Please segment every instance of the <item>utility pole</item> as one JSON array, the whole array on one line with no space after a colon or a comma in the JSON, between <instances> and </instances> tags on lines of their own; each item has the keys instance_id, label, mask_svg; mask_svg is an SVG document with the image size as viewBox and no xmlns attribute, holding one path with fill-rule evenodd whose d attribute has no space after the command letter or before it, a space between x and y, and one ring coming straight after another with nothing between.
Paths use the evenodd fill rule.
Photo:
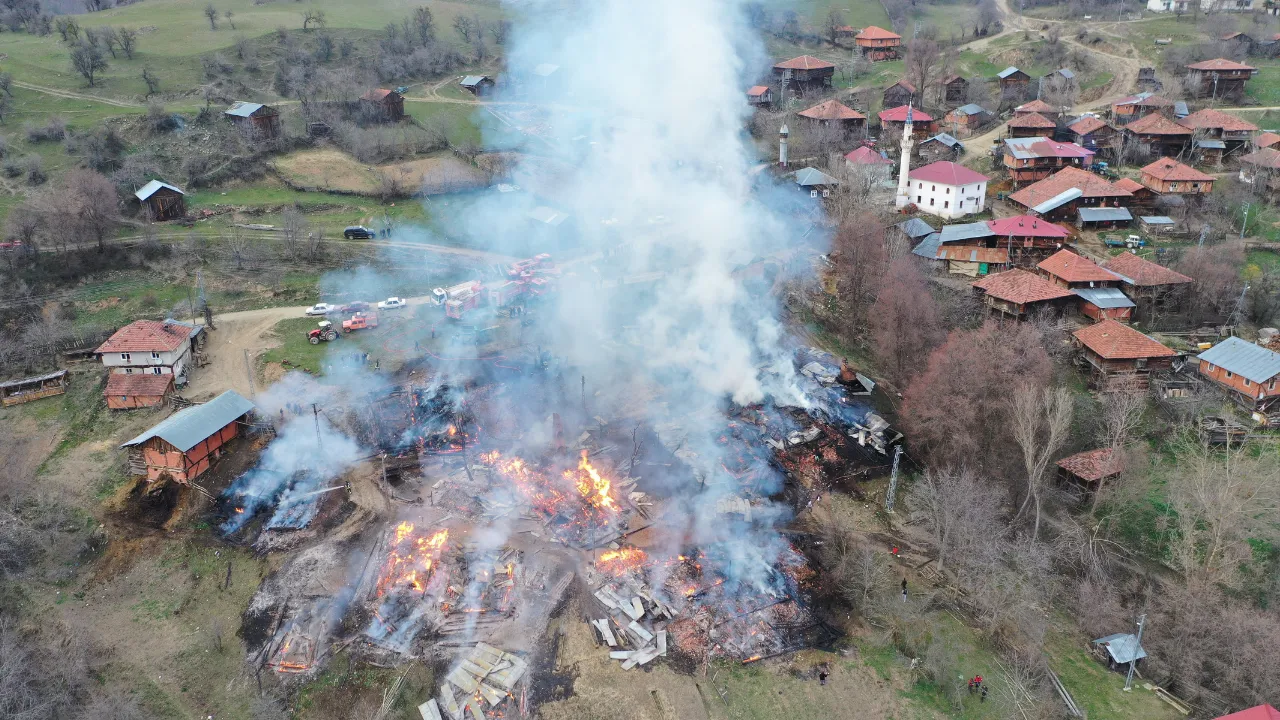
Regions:
<instances>
[{"instance_id":1,"label":"utility pole","mask_svg":"<svg viewBox=\"0 0 1280 720\"><path fill-rule=\"evenodd\" d=\"M886 512L890 514L894 514L894 508L900 463L900 457L903 451L902 445L896 445L892 467L890 481L886 496Z\"/></svg>"},{"instance_id":2,"label":"utility pole","mask_svg":"<svg viewBox=\"0 0 1280 720\"><path fill-rule=\"evenodd\" d=\"M1202 226L1199 238L1198 244L1197 248L1202 248L1205 242L1208 233L1210 229L1210 225L1206 224Z\"/></svg>"},{"instance_id":3,"label":"utility pole","mask_svg":"<svg viewBox=\"0 0 1280 720\"><path fill-rule=\"evenodd\" d=\"M1248 214L1252 204L1246 201L1243 205L1243 213L1242 226L1240 232L1240 239L1244 239L1248 220Z\"/></svg>"},{"instance_id":4,"label":"utility pole","mask_svg":"<svg viewBox=\"0 0 1280 720\"><path fill-rule=\"evenodd\" d=\"M252 366L250 362L247 349L243 349L243 354L245 367L249 385L251 397L256 395L256 391L253 377Z\"/></svg>"},{"instance_id":5,"label":"utility pole","mask_svg":"<svg viewBox=\"0 0 1280 720\"><path fill-rule=\"evenodd\" d=\"M318 418L319 416L318 404L312 403L313 413L315 424L318 448L321 440L321 431Z\"/></svg>"},{"instance_id":6,"label":"utility pole","mask_svg":"<svg viewBox=\"0 0 1280 720\"><path fill-rule=\"evenodd\" d=\"M1136 657L1138 649L1141 648L1141 641L1145 625L1146 614L1145 613L1140 616L1138 623L1138 629L1136 642L1130 662L1130 666L1127 675L1124 691L1127 692L1131 691L1133 675L1134 675L1137 657Z\"/></svg>"}]
</instances>

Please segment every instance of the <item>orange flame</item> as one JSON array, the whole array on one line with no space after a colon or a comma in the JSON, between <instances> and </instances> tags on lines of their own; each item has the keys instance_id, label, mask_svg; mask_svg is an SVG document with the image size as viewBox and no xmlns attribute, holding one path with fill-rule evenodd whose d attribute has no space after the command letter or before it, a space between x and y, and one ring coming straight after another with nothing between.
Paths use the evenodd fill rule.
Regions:
<instances>
[{"instance_id":1,"label":"orange flame","mask_svg":"<svg viewBox=\"0 0 1280 720\"><path fill-rule=\"evenodd\" d=\"M629 570L641 567L649 559L644 551L635 547L625 547L617 550L612 550L602 553L596 563L596 568L602 572L614 575L621 575Z\"/></svg>"},{"instance_id":2,"label":"orange flame","mask_svg":"<svg viewBox=\"0 0 1280 720\"><path fill-rule=\"evenodd\" d=\"M377 595L381 596L391 590L408 587L418 592L425 591L431 572L445 548L448 536L448 529L440 530L428 537L414 532L414 524L406 521L401 523L395 528L392 546L377 585Z\"/></svg>"},{"instance_id":3,"label":"orange flame","mask_svg":"<svg viewBox=\"0 0 1280 720\"><path fill-rule=\"evenodd\" d=\"M618 511L618 506L611 496L611 481L603 477L587 460L587 453L584 449L581 454L576 474L572 471L567 471L563 474L567 479L574 480L579 493L594 506L613 511Z\"/></svg>"}]
</instances>

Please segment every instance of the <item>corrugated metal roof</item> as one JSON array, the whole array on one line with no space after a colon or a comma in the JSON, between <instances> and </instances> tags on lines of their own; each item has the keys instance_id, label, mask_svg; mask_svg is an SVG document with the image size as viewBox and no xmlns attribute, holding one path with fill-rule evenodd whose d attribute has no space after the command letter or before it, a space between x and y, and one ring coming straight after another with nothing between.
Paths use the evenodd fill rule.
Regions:
<instances>
[{"instance_id":1,"label":"corrugated metal roof","mask_svg":"<svg viewBox=\"0 0 1280 720\"><path fill-rule=\"evenodd\" d=\"M1108 652L1116 662L1122 664L1147 657L1145 650L1140 645L1136 636L1132 634L1114 634L1095 640L1094 645L1102 645L1107 648Z\"/></svg>"},{"instance_id":2,"label":"corrugated metal roof","mask_svg":"<svg viewBox=\"0 0 1280 720\"><path fill-rule=\"evenodd\" d=\"M1076 295L1102 309L1109 309L1135 307L1134 303L1118 288L1079 288L1072 290Z\"/></svg>"},{"instance_id":3,"label":"corrugated metal roof","mask_svg":"<svg viewBox=\"0 0 1280 720\"><path fill-rule=\"evenodd\" d=\"M912 218L894 225L898 228L913 240L918 239L937 232L937 231L926 222L919 218Z\"/></svg>"},{"instance_id":4,"label":"corrugated metal roof","mask_svg":"<svg viewBox=\"0 0 1280 720\"><path fill-rule=\"evenodd\" d=\"M936 141L953 148L958 147L963 147L962 143L954 137L946 133L940 133L927 139L921 143L922 145L929 142Z\"/></svg>"},{"instance_id":5,"label":"corrugated metal roof","mask_svg":"<svg viewBox=\"0 0 1280 720\"><path fill-rule=\"evenodd\" d=\"M998 73L998 78L1005 79L1014 74L1021 72L1019 69L1013 66L1010 66Z\"/></svg>"},{"instance_id":6,"label":"corrugated metal roof","mask_svg":"<svg viewBox=\"0 0 1280 720\"><path fill-rule=\"evenodd\" d=\"M941 234L935 232L927 236L912 250L913 254L932 260L937 260L938 251L941 245Z\"/></svg>"},{"instance_id":7,"label":"corrugated metal roof","mask_svg":"<svg viewBox=\"0 0 1280 720\"><path fill-rule=\"evenodd\" d=\"M67 374L67 370L61 370L44 375L24 378L0 383L0 388L5 388L14 387L27 384L41 382L61 377Z\"/></svg>"},{"instance_id":8,"label":"corrugated metal roof","mask_svg":"<svg viewBox=\"0 0 1280 720\"><path fill-rule=\"evenodd\" d=\"M1070 188L1062 192L1031 208L1034 213L1043 214L1053 210L1079 198L1083 195L1083 191L1079 188Z\"/></svg>"},{"instance_id":9,"label":"corrugated metal roof","mask_svg":"<svg viewBox=\"0 0 1280 720\"><path fill-rule=\"evenodd\" d=\"M478 85L485 80L489 80L488 76L480 75L467 75L460 81L460 85L464 87L473 87Z\"/></svg>"},{"instance_id":10,"label":"corrugated metal roof","mask_svg":"<svg viewBox=\"0 0 1280 720\"><path fill-rule=\"evenodd\" d=\"M1066 68L1062 68L1056 71L1059 74L1068 79L1074 79L1075 75L1074 72Z\"/></svg>"},{"instance_id":11,"label":"corrugated metal roof","mask_svg":"<svg viewBox=\"0 0 1280 720\"><path fill-rule=\"evenodd\" d=\"M959 107L954 111L967 115L973 115L984 114L988 112L987 110L978 104L974 103L970 103Z\"/></svg>"},{"instance_id":12,"label":"corrugated metal roof","mask_svg":"<svg viewBox=\"0 0 1280 720\"><path fill-rule=\"evenodd\" d=\"M225 111L224 115L239 117L248 117L265 106L260 103L255 103L238 101Z\"/></svg>"},{"instance_id":13,"label":"corrugated metal roof","mask_svg":"<svg viewBox=\"0 0 1280 720\"><path fill-rule=\"evenodd\" d=\"M796 172L795 178L797 184L803 187L816 186L836 186L840 184L838 180L814 168L804 168Z\"/></svg>"},{"instance_id":14,"label":"corrugated metal roof","mask_svg":"<svg viewBox=\"0 0 1280 720\"><path fill-rule=\"evenodd\" d=\"M1127 208L1079 208L1079 217L1082 222L1131 221L1133 217Z\"/></svg>"},{"instance_id":15,"label":"corrugated metal roof","mask_svg":"<svg viewBox=\"0 0 1280 720\"><path fill-rule=\"evenodd\" d=\"M949 225L942 227L941 232L941 243L956 242L964 240L996 236L994 232L984 220L979 222Z\"/></svg>"},{"instance_id":16,"label":"corrugated metal roof","mask_svg":"<svg viewBox=\"0 0 1280 720\"><path fill-rule=\"evenodd\" d=\"M145 201L161 188L166 188L185 196L185 192L175 186L153 179L135 192L135 196L141 201Z\"/></svg>"},{"instance_id":17,"label":"corrugated metal roof","mask_svg":"<svg viewBox=\"0 0 1280 720\"><path fill-rule=\"evenodd\" d=\"M1225 142L1221 140L1206 139L1204 140L1198 140L1196 144L1197 147L1211 149L1225 149L1226 147Z\"/></svg>"},{"instance_id":18,"label":"corrugated metal roof","mask_svg":"<svg viewBox=\"0 0 1280 720\"><path fill-rule=\"evenodd\" d=\"M166 419L146 432L125 443L121 447L135 446L157 437L167 442L184 453L222 428L256 408L253 403L232 390L228 390L209 402L184 409Z\"/></svg>"},{"instance_id":19,"label":"corrugated metal roof","mask_svg":"<svg viewBox=\"0 0 1280 720\"><path fill-rule=\"evenodd\" d=\"M1280 354L1236 337L1230 337L1212 348L1200 354L1199 359L1222 368L1256 383L1263 383L1280 374Z\"/></svg>"},{"instance_id":20,"label":"corrugated metal roof","mask_svg":"<svg viewBox=\"0 0 1280 720\"><path fill-rule=\"evenodd\" d=\"M1174 220L1167 216L1142 216L1138 219L1143 223L1147 225L1172 225L1176 224Z\"/></svg>"}]
</instances>

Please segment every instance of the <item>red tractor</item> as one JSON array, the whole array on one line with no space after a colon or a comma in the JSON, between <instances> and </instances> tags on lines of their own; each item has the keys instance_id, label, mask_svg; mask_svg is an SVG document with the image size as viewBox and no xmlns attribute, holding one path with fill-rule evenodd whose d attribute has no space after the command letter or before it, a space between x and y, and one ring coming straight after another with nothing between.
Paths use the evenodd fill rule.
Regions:
<instances>
[{"instance_id":1,"label":"red tractor","mask_svg":"<svg viewBox=\"0 0 1280 720\"><path fill-rule=\"evenodd\" d=\"M308 334L308 340L310 344L317 345L321 342L330 342L338 339L339 335L334 329L330 321L325 320L318 323L317 329L311 330Z\"/></svg>"},{"instance_id":2,"label":"red tractor","mask_svg":"<svg viewBox=\"0 0 1280 720\"><path fill-rule=\"evenodd\" d=\"M343 321L342 328L344 333L348 333L357 330L372 328L378 327L378 317L376 313L366 312L356 312L351 319Z\"/></svg>"}]
</instances>

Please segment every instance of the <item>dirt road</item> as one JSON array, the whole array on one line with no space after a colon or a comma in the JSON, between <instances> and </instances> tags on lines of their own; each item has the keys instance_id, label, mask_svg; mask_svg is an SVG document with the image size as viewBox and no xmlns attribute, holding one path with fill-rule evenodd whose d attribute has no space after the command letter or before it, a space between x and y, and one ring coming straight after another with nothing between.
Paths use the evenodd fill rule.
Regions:
<instances>
[{"instance_id":1,"label":"dirt road","mask_svg":"<svg viewBox=\"0 0 1280 720\"><path fill-rule=\"evenodd\" d=\"M14 80L13 85L20 88L66 99L71 99L95 102L130 109L139 109L145 106L141 104L133 102L82 94L33 84L22 81Z\"/></svg>"}]
</instances>

